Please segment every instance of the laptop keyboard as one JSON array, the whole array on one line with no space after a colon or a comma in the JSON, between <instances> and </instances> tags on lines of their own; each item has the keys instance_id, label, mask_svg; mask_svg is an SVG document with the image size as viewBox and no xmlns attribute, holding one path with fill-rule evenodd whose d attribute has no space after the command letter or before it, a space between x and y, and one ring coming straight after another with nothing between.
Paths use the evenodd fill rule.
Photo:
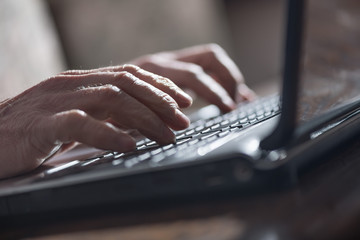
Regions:
<instances>
[{"instance_id":1,"label":"laptop keyboard","mask_svg":"<svg viewBox=\"0 0 360 240\"><path fill-rule=\"evenodd\" d=\"M62 176L73 173L97 169L101 168L112 167L130 168L143 165L158 165L174 156L183 155L185 158L187 153L193 153L196 149L226 136L235 131L240 131L280 114L280 101L278 96L273 96L259 99L253 102L240 104L237 109L229 113L205 120L200 120L193 123L185 130L175 132L176 136L176 143L160 146L156 142L149 139L144 139L137 142L137 146L135 151L125 153L111 152L109 151L95 157L83 160L76 160L48 170L44 174L44 178Z\"/></svg>"}]
</instances>

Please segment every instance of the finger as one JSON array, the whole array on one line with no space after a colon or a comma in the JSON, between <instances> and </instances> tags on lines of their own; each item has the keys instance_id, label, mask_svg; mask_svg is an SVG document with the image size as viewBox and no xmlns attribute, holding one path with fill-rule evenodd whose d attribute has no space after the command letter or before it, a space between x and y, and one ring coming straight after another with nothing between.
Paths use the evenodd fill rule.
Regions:
<instances>
[{"instance_id":1,"label":"finger","mask_svg":"<svg viewBox=\"0 0 360 240\"><path fill-rule=\"evenodd\" d=\"M240 95L242 99L247 99L252 97L247 95L248 92L244 92L238 91L237 85L244 83L244 79L239 69L236 65L228 55L221 47L216 44L208 44L206 45L197 46L180 50L175 52L176 57L179 61L183 61L197 64L201 66L204 70L206 72L212 75L216 76L216 80L222 85L233 99L236 100Z\"/></svg>"},{"instance_id":2,"label":"finger","mask_svg":"<svg viewBox=\"0 0 360 240\"><path fill-rule=\"evenodd\" d=\"M127 64L125 65L106 67L97 69L89 70L73 70L62 73L66 76L79 75L86 75L105 72L128 72L140 79L150 84L168 94L175 99L178 104L181 108L185 108L191 106L192 102L192 98L169 79L153 73L144 70L134 65Z\"/></svg>"},{"instance_id":3,"label":"finger","mask_svg":"<svg viewBox=\"0 0 360 240\"><path fill-rule=\"evenodd\" d=\"M236 102L247 101L251 101L257 98L256 93L247 86L244 82L242 74L236 65L223 50L214 50L219 46L209 45L199 46L183 49L171 54L166 52L165 57L190 62L197 63L208 69L207 72L211 77L224 86L229 94ZM71 70L61 73L65 75L81 75L99 72L108 72L119 71L124 68L120 65L115 67L107 67L91 70ZM192 100L190 96L182 91L179 90L181 99L176 98L180 103L180 107L187 107L192 104ZM147 63L144 68L148 69L150 74L153 69L152 63ZM178 95L170 92L172 91L167 91L167 93L171 93L172 97ZM218 52L222 51L222 53L214 54L213 51ZM178 90L177 85L173 90ZM159 88L165 91L165 88L161 87ZM135 65L127 65L131 67ZM200 61L205 58L205 61ZM235 86L233 86L234 82L235 79ZM213 69L219 69L216 71Z\"/></svg>"},{"instance_id":4,"label":"finger","mask_svg":"<svg viewBox=\"0 0 360 240\"><path fill-rule=\"evenodd\" d=\"M242 83L243 84L239 84L237 88L238 91L238 95L236 100L237 102L246 101L252 101L256 99L257 97L256 93L247 86L246 84Z\"/></svg>"},{"instance_id":5,"label":"finger","mask_svg":"<svg viewBox=\"0 0 360 240\"><path fill-rule=\"evenodd\" d=\"M111 102L107 102L107 100L115 95L115 101L119 99L117 93L114 93L115 88L111 88L111 86L115 86L134 98L151 110L163 121L169 126L175 130L180 130L189 127L189 120L178 108L178 104L170 95L143 81L131 74L126 72L121 72L119 73L101 73L86 75L76 76L76 81L72 85L74 86L68 86L69 89L74 88L78 85L82 86L85 85L93 85L97 83L105 84L109 84L109 86L97 89L96 87L79 89L78 91L83 90L81 95L69 97L67 101L68 109L77 108L81 108L85 104L89 107L100 109L96 106L101 102L106 101L107 104L112 104ZM93 96L100 98L95 102L91 100ZM80 105L74 106L72 102L82 104ZM122 105L117 107L117 111L125 105ZM107 106L102 106L106 109L110 108ZM85 103L84 103L84 99L88 99ZM145 109L143 105L141 109ZM89 105L90 101L93 104ZM132 107L132 104L127 106ZM128 97L123 94L122 96ZM140 104L131 102L134 104Z\"/></svg>"},{"instance_id":6,"label":"finger","mask_svg":"<svg viewBox=\"0 0 360 240\"><path fill-rule=\"evenodd\" d=\"M121 71L125 71L129 72L140 79L152 85L173 97L182 109L191 106L192 102L192 98L168 78L155 74L140 68L134 65L121 65L123 66L115 67L112 70L117 72Z\"/></svg>"},{"instance_id":7,"label":"finger","mask_svg":"<svg viewBox=\"0 0 360 240\"><path fill-rule=\"evenodd\" d=\"M218 106L222 111L227 112L233 110L235 106L234 102L229 95L220 84L216 81L209 75L199 66L195 64L160 58L156 58L151 63L151 67L149 64L147 67L151 68L164 73L164 75L172 79L176 83L180 86L192 89L195 93L209 102Z\"/></svg>"},{"instance_id":8,"label":"finger","mask_svg":"<svg viewBox=\"0 0 360 240\"><path fill-rule=\"evenodd\" d=\"M96 120L82 111L78 110L71 110L69 111L63 112L53 115L49 121L52 127L53 137L52 135L53 142L57 142L66 143L76 141L98 148L103 149L114 150L122 152L133 150L136 146L134 139L127 134L116 128L112 125L108 123Z\"/></svg>"},{"instance_id":9,"label":"finger","mask_svg":"<svg viewBox=\"0 0 360 240\"><path fill-rule=\"evenodd\" d=\"M59 109L59 111L65 111L71 109L79 109L100 120L112 119L117 125L129 129L137 129L145 136L158 142L163 144L173 142L174 140L174 135L167 125L175 129L183 129L189 125L189 120L183 114L179 114L179 110L175 107L171 106L165 102L161 103L157 107L162 113L160 118L156 113L133 97L113 85L107 85L103 86L81 89L74 92L70 92L59 97L59 101L62 101L62 105L63 109ZM148 100L152 101L156 100Z\"/></svg>"}]
</instances>

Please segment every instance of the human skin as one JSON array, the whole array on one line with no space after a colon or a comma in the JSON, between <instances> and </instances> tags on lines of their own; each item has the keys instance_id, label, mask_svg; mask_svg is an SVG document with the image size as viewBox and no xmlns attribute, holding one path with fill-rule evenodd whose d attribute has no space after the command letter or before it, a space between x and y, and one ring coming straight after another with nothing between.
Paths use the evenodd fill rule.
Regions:
<instances>
[{"instance_id":1,"label":"human skin","mask_svg":"<svg viewBox=\"0 0 360 240\"><path fill-rule=\"evenodd\" d=\"M172 130L180 130L189 127L189 120L180 109L188 107L192 104L192 98L176 85L191 89L201 97L216 105L223 111L231 111L235 106L236 101L251 100L255 95L246 87L241 74L237 67L219 46L211 44L181 50L150 55L137 59L131 62L151 71L147 71L135 65L123 65L82 71L76 70L68 71L52 77L29 89L17 96L0 103L0 178L5 178L33 170L39 166L56 152L78 142L97 148L123 152L135 149L135 141L128 130L136 130L142 135L156 141L160 144L167 144L175 141L175 136Z\"/></svg>"},{"instance_id":2,"label":"human skin","mask_svg":"<svg viewBox=\"0 0 360 240\"><path fill-rule=\"evenodd\" d=\"M132 63L144 69L158 74L167 77L180 87L193 90L198 96L208 101L209 103L217 105L223 112L227 112L233 110L237 102L253 100L256 96L254 92L248 88L239 69L225 51L218 44L205 44L191 47L175 51L167 52L163 52L147 55L134 60Z\"/></svg>"}]
</instances>

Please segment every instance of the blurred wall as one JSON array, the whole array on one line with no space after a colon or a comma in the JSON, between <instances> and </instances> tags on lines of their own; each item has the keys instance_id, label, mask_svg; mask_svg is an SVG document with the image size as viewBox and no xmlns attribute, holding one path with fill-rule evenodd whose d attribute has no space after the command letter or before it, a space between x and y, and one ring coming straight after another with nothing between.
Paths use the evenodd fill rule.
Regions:
<instances>
[{"instance_id":1,"label":"blurred wall","mask_svg":"<svg viewBox=\"0 0 360 240\"><path fill-rule=\"evenodd\" d=\"M75 1L67 0L49 0L50 5L61 36L68 62L70 68L92 68L112 64L122 63L141 55L159 51L176 49L202 43L215 42L223 46L240 67L249 85L256 88L259 84L266 80L279 78L281 68L282 46L283 35L282 31L285 9L284 11L285 0L150 0L101 0L79 0Z\"/></svg>"},{"instance_id":2,"label":"blurred wall","mask_svg":"<svg viewBox=\"0 0 360 240\"><path fill-rule=\"evenodd\" d=\"M229 34L224 13L224 9L221 1L197 0L124 0L120 1L114 0L49 0L50 5L61 35L68 62L70 68L92 68L112 64L117 64L125 62L141 55L160 51L177 49L196 44L212 42L217 42L229 50Z\"/></svg>"},{"instance_id":3,"label":"blurred wall","mask_svg":"<svg viewBox=\"0 0 360 240\"><path fill-rule=\"evenodd\" d=\"M177 49L197 44L215 42L223 46L240 67L249 85L256 88L258 84L279 75L281 67L280 60L282 45L281 29L283 17L283 0L124 0L43 0L1 0L0 5L0 100L14 95L50 76L67 68L80 69L92 68L112 64L121 64L138 56L159 51Z\"/></svg>"},{"instance_id":4,"label":"blurred wall","mask_svg":"<svg viewBox=\"0 0 360 240\"><path fill-rule=\"evenodd\" d=\"M255 87L259 85L273 85L274 81L279 81L282 68L282 62L284 43L284 28L286 12L286 0L224 0L225 4L229 27L231 32L235 54L234 55L235 60L242 70L247 81Z\"/></svg>"},{"instance_id":5,"label":"blurred wall","mask_svg":"<svg viewBox=\"0 0 360 240\"><path fill-rule=\"evenodd\" d=\"M0 3L0 101L6 98L12 97L39 82L63 70L64 68L64 60L52 19L44 2L37 0L1 0Z\"/></svg>"}]
</instances>

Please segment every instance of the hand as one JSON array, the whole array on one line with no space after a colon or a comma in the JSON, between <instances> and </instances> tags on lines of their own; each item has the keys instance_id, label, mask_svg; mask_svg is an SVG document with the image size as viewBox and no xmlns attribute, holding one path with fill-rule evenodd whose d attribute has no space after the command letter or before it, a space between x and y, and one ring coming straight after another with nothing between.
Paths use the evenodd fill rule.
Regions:
<instances>
[{"instance_id":1,"label":"hand","mask_svg":"<svg viewBox=\"0 0 360 240\"><path fill-rule=\"evenodd\" d=\"M165 52L149 55L135 59L132 63L152 72L169 78L180 87L193 90L195 93L209 102L218 106L222 111L227 112L234 109L236 103L246 100L251 100L255 98L254 92L247 87L240 71L235 64L221 47L215 44L207 44L170 52Z\"/></svg>"},{"instance_id":2,"label":"hand","mask_svg":"<svg viewBox=\"0 0 360 240\"><path fill-rule=\"evenodd\" d=\"M122 152L131 150L135 148L135 140L123 129L137 129L141 134L162 144L173 142L175 137L170 129L181 130L189 126L189 119L178 109L190 106L193 100L172 82L168 79L148 72L132 65L124 65L116 67L105 68L87 71L68 71L45 81L19 95L0 104L0 178L7 177L34 169L60 148L68 143L79 142L98 148Z\"/></svg>"}]
</instances>

